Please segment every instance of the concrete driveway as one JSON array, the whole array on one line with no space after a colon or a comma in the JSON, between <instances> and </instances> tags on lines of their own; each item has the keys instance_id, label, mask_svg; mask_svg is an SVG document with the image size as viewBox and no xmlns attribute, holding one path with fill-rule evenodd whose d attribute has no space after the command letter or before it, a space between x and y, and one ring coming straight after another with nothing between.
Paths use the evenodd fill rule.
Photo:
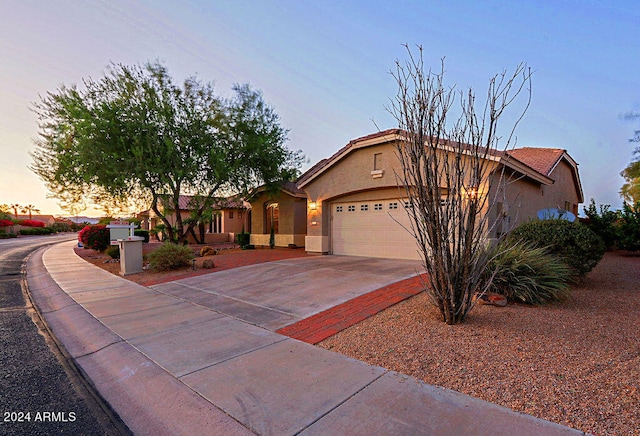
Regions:
<instances>
[{"instance_id":1,"label":"concrete driveway","mask_svg":"<svg viewBox=\"0 0 640 436\"><path fill-rule=\"evenodd\" d=\"M382 259L347 256L318 256L284 260L238 268L157 285L152 288L163 293L198 304L251 324L274 331L344 302L387 285L413 276L422 271L419 261Z\"/></svg>"}]
</instances>

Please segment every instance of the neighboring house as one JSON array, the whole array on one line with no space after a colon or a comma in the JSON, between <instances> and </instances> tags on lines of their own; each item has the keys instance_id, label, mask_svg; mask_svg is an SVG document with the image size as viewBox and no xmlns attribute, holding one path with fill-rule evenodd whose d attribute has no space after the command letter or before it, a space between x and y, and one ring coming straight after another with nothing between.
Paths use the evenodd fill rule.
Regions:
<instances>
[{"instance_id":1,"label":"neighboring house","mask_svg":"<svg viewBox=\"0 0 640 436\"><path fill-rule=\"evenodd\" d=\"M406 194L397 184L396 173L400 173L400 164L396 154L396 145L401 139L401 131L393 129L355 139L329 158L320 162L299 178L294 185L282 191L283 198L295 197L297 205L307 197L305 251L312 253L354 255L389 258L419 259L414 237L407 231L409 220L405 210ZM501 189L501 200L493 211L485 211L503 219L490 237L494 237L518 224L534 218L538 210L551 207L563 208L577 214L578 204L584 202L577 165L564 149L522 148L507 152L495 152L490 156L496 171L505 167L510 182L498 186L498 176L494 176L487 186L477 187L480 193L492 195L496 189ZM264 240L267 224L266 218L257 219L256 209L266 211L269 203L262 197L258 202L252 201L254 212L254 233L251 241ZM300 207L289 208L279 201L278 221L295 220L300 214ZM262 222L264 227L255 227Z\"/></svg>"},{"instance_id":2,"label":"neighboring house","mask_svg":"<svg viewBox=\"0 0 640 436\"><path fill-rule=\"evenodd\" d=\"M216 242L225 242L232 239L235 234L242 232L243 228L247 233L251 231L251 209L249 204L243 200L235 197L228 198L216 198L212 206L213 212L213 219L205 225L205 229L206 235L220 235L220 237L205 236L207 243ZM179 202L180 211L183 222L190 217L192 212L195 208L194 196L180 195ZM138 214L138 217L142 218L143 228L148 229L152 229L163 222L151 209ZM177 214L170 209L166 209L160 205L160 209L172 226L176 225ZM194 230L198 232L197 226Z\"/></svg>"},{"instance_id":3,"label":"neighboring house","mask_svg":"<svg viewBox=\"0 0 640 436\"><path fill-rule=\"evenodd\" d=\"M44 215L32 214L31 217L27 214L22 214L17 216L18 221L19 220L29 220L40 221L44 222L46 226L52 226L56 221L56 220L53 215Z\"/></svg>"}]
</instances>

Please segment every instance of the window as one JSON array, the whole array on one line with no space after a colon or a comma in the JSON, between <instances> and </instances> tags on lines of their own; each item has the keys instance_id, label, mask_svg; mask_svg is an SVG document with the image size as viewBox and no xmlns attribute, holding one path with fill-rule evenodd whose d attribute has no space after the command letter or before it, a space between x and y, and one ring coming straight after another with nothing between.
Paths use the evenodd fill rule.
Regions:
<instances>
[{"instance_id":1,"label":"window","mask_svg":"<svg viewBox=\"0 0 640 436\"><path fill-rule=\"evenodd\" d=\"M233 219L233 211L229 211L229 219Z\"/></svg>"},{"instance_id":2,"label":"window","mask_svg":"<svg viewBox=\"0 0 640 436\"><path fill-rule=\"evenodd\" d=\"M339 212L343 212L343 206L336 206L336 212L341 213Z\"/></svg>"},{"instance_id":3,"label":"window","mask_svg":"<svg viewBox=\"0 0 640 436\"><path fill-rule=\"evenodd\" d=\"M381 203L378 203L374 204L374 210L379 211L379 210L383 210L383 204Z\"/></svg>"},{"instance_id":4,"label":"window","mask_svg":"<svg viewBox=\"0 0 640 436\"><path fill-rule=\"evenodd\" d=\"M368 211L369 207L368 209L368 204L363 204L360 206L360 210L363 211Z\"/></svg>"},{"instance_id":5,"label":"window","mask_svg":"<svg viewBox=\"0 0 640 436\"><path fill-rule=\"evenodd\" d=\"M382 168L382 153L375 153L374 155L373 170L381 170Z\"/></svg>"},{"instance_id":6,"label":"window","mask_svg":"<svg viewBox=\"0 0 640 436\"><path fill-rule=\"evenodd\" d=\"M392 210L398 209L398 203L396 202L390 202L388 206L389 209Z\"/></svg>"},{"instance_id":7,"label":"window","mask_svg":"<svg viewBox=\"0 0 640 436\"><path fill-rule=\"evenodd\" d=\"M355 205L349 205L348 208L348 212L354 212L355 210Z\"/></svg>"},{"instance_id":8,"label":"window","mask_svg":"<svg viewBox=\"0 0 640 436\"><path fill-rule=\"evenodd\" d=\"M243 211L238 211L238 219L242 219L243 217Z\"/></svg>"}]
</instances>

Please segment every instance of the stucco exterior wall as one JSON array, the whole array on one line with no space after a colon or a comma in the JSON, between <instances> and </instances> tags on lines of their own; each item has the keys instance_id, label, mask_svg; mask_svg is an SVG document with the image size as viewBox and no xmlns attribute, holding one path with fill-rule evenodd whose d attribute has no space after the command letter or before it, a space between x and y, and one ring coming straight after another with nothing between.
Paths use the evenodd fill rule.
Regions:
<instances>
[{"instance_id":1,"label":"stucco exterior wall","mask_svg":"<svg viewBox=\"0 0 640 436\"><path fill-rule=\"evenodd\" d=\"M564 209L569 206L568 210L577 215L580 199L572 169L568 163L562 160L550 175L555 182L549 185L537 182L527 178L513 178L505 187L506 198L505 205L507 217L507 227L512 228L536 218L538 210L549 208L557 208Z\"/></svg>"},{"instance_id":2,"label":"stucco exterior wall","mask_svg":"<svg viewBox=\"0 0 640 436\"><path fill-rule=\"evenodd\" d=\"M307 216L306 218L307 204L306 198L295 197L283 192L276 195L270 195L263 192L258 195L251 203L252 208L251 221L251 230L250 243L254 245L269 245L270 233L270 228L267 228L265 216L265 206L270 202L277 202L279 210L278 231L275 237L275 245L287 247L290 243L299 246L304 246L304 241L306 234Z\"/></svg>"},{"instance_id":3,"label":"stucco exterior wall","mask_svg":"<svg viewBox=\"0 0 640 436\"><path fill-rule=\"evenodd\" d=\"M245 231L248 227L248 223L246 222L248 211L239 209L225 209L221 211L222 215L222 233L241 233L244 227Z\"/></svg>"},{"instance_id":4,"label":"stucco exterior wall","mask_svg":"<svg viewBox=\"0 0 640 436\"><path fill-rule=\"evenodd\" d=\"M307 224L307 235L314 237L328 236L330 231L330 202L348 194L350 199L371 199L385 191L389 198L398 198L398 189L394 171L399 171L400 167L393 142L354 150L339 162L334 165L306 186L303 187L310 201L317 203L317 211L310 211ZM381 154L378 163L378 172L374 173L374 154ZM376 193L364 192L372 190L380 191ZM390 189L394 190L393 194L387 193Z\"/></svg>"},{"instance_id":5,"label":"stucco exterior wall","mask_svg":"<svg viewBox=\"0 0 640 436\"><path fill-rule=\"evenodd\" d=\"M316 251L320 246L325 253L331 246L331 206L333 202L380 200L402 199L406 198L405 188L398 187L399 180L395 177L402 172L400 161L397 156L396 143L390 142L383 144L354 149L340 161L303 187L310 200L317 202L317 210L309 212L308 225L307 251ZM489 190L489 186L479 186L479 192L486 195ZM374 169L374 160L378 167Z\"/></svg>"},{"instance_id":6,"label":"stucco exterior wall","mask_svg":"<svg viewBox=\"0 0 640 436\"><path fill-rule=\"evenodd\" d=\"M562 160L550 175L554 180L554 185L544 187L544 195L546 203L551 205L546 207L557 207L563 209L567 209L571 212L577 215L579 206L580 199L576 190L574 187L576 182L571 166L566 161Z\"/></svg>"}]
</instances>

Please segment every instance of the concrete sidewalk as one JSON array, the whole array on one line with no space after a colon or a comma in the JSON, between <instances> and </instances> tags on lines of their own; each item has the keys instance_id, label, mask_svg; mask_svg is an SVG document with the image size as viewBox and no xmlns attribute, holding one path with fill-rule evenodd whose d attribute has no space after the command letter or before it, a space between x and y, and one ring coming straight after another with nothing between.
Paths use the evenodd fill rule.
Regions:
<instances>
[{"instance_id":1,"label":"concrete sidewalk","mask_svg":"<svg viewBox=\"0 0 640 436\"><path fill-rule=\"evenodd\" d=\"M181 298L135 284L95 267L76 256L71 243L63 243L33 255L26 271L32 297L51 329L86 376L135 434L419 434L528 435L583 434L577 431L513 411L448 390L423 384L415 379L358 361L278 334L265 328L190 300L183 294ZM268 325L274 329L281 325L280 321Z\"/></svg>"}]
</instances>

